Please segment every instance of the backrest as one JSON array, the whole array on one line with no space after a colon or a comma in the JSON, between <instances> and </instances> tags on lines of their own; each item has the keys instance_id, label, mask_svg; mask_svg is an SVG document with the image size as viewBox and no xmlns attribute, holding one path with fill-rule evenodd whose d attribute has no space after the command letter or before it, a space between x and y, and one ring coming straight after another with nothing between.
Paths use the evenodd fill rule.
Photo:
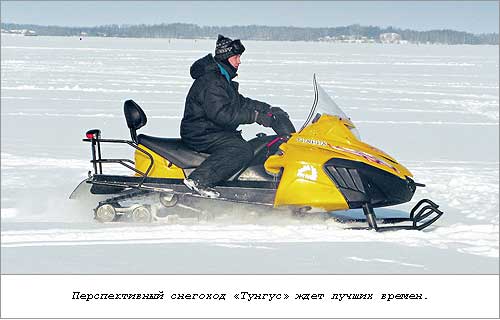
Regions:
<instances>
[{"instance_id":1,"label":"backrest","mask_svg":"<svg viewBox=\"0 0 500 320\"><path fill-rule=\"evenodd\" d=\"M131 133L131 137L133 141L137 142L137 137L136 130L144 126L147 122L147 118L144 112L139 105L132 100L127 100L124 104L124 112L128 128L129 128Z\"/></svg>"}]
</instances>

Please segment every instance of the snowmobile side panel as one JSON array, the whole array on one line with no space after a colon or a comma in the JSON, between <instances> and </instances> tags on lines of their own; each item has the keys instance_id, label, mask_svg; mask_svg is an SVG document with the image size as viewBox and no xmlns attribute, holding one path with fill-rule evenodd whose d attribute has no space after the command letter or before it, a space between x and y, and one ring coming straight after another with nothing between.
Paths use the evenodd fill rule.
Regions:
<instances>
[{"instance_id":1,"label":"snowmobile side panel","mask_svg":"<svg viewBox=\"0 0 500 320\"><path fill-rule=\"evenodd\" d=\"M327 211L342 210L348 209L349 206L341 192L335 186L330 178L323 170L323 166L332 156L332 151L315 148L306 149L302 146L283 144L280 148L283 152L282 154L269 157L265 164L266 171L273 173L282 171L280 182L276 195L275 202L275 207L284 206L309 206Z\"/></svg>"},{"instance_id":2,"label":"snowmobile side panel","mask_svg":"<svg viewBox=\"0 0 500 320\"><path fill-rule=\"evenodd\" d=\"M144 146L143 144L138 146L143 149L149 153L153 158L153 166L148 176L151 177L163 178L178 179L185 179L184 171L168 160L160 156L160 155ZM135 153L135 163L136 169L140 171L145 172L151 163L150 159L143 152L136 150Z\"/></svg>"}]
</instances>

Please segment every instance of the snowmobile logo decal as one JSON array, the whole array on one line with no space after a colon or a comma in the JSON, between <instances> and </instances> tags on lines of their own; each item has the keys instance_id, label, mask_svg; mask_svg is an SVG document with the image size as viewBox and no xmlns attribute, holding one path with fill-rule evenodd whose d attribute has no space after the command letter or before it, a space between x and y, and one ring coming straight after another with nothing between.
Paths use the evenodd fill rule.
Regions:
<instances>
[{"instance_id":1,"label":"snowmobile logo decal","mask_svg":"<svg viewBox=\"0 0 500 320\"><path fill-rule=\"evenodd\" d=\"M298 139L297 137L297 141L303 143L316 145L321 146L327 146L327 143L323 141L311 139L307 139L299 137Z\"/></svg>"},{"instance_id":2,"label":"snowmobile logo decal","mask_svg":"<svg viewBox=\"0 0 500 320\"><path fill-rule=\"evenodd\" d=\"M339 146L336 146L330 145L331 148L341 151L350 153L356 155L360 156L369 161L375 163L388 167L395 171L395 172L400 173L398 169L397 168L378 158L372 155L362 151L356 150L351 149Z\"/></svg>"},{"instance_id":3,"label":"snowmobile logo decal","mask_svg":"<svg viewBox=\"0 0 500 320\"><path fill-rule=\"evenodd\" d=\"M317 169L310 165L305 165L299 169L297 173L297 176L308 180L316 181L318 176Z\"/></svg>"}]
</instances>

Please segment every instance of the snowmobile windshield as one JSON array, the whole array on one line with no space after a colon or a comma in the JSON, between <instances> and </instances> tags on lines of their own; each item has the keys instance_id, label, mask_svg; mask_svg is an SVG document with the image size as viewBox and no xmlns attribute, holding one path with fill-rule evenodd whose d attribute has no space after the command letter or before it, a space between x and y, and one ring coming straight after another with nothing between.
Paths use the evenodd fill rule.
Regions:
<instances>
[{"instance_id":1,"label":"snowmobile windshield","mask_svg":"<svg viewBox=\"0 0 500 320\"><path fill-rule=\"evenodd\" d=\"M330 96L319 84L316 80L316 75L313 76L314 94L314 101L308 116L301 130L308 126L312 122L320 117L325 114L326 115L336 116L342 119L347 119L352 122L352 121L344 112L335 102ZM352 126L351 130L355 136L359 139L360 137L358 132L356 128Z\"/></svg>"}]
</instances>

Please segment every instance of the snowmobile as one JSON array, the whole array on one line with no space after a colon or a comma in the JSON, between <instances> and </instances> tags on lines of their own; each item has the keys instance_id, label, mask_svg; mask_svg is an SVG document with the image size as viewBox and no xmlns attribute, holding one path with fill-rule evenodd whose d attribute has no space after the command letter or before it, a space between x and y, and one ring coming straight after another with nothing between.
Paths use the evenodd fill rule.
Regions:
<instances>
[{"instance_id":1,"label":"snowmobile","mask_svg":"<svg viewBox=\"0 0 500 320\"><path fill-rule=\"evenodd\" d=\"M139 222L147 222L171 218L182 209L198 217L206 211L196 208L199 202L226 202L273 208L288 208L302 215L319 211L326 212L362 208L368 226L363 228L379 231L396 230L421 230L433 224L443 213L435 203L428 199L420 200L406 217L382 220L377 218L374 208L391 206L411 201L417 187L426 186L414 181L411 172L386 153L361 141L360 136L354 124L319 84L313 76L314 102L305 122L298 133L286 115L278 115L272 127L276 135L259 134L248 142L254 147L254 158L247 166L228 180L214 187L220 194L219 198L204 198L192 192L183 184L183 180L210 155L190 150L180 139L156 137L137 133L147 122L146 115L139 105L132 100L124 102L124 113L132 140L104 139L99 129L89 130L83 140L91 145L93 171L73 192L69 198L75 199L90 194L98 196L100 200L94 211L94 218L101 222L128 220ZM101 148L103 143L126 144L135 149L134 160L102 157ZM119 164L133 171L129 176L103 174L103 166L111 163Z\"/></svg>"}]
</instances>

